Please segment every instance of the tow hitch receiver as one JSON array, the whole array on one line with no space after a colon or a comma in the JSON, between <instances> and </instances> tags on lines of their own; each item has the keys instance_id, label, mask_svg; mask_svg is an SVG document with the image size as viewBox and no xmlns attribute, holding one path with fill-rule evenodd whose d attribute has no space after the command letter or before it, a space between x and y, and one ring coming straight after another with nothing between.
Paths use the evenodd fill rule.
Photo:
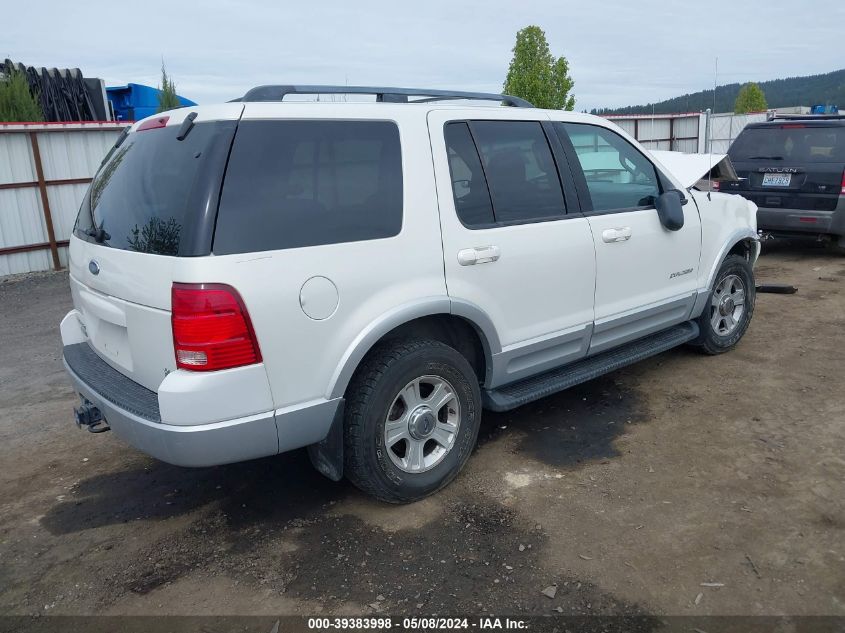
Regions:
<instances>
[{"instance_id":1,"label":"tow hitch receiver","mask_svg":"<svg viewBox=\"0 0 845 633\"><path fill-rule=\"evenodd\" d=\"M77 427L81 428L85 427L90 432L95 433L99 433L110 430L109 424L104 420L100 411L95 405L83 398L82 402L79 406L74 408L74 416Z\"/></svg>"}]
</instances>

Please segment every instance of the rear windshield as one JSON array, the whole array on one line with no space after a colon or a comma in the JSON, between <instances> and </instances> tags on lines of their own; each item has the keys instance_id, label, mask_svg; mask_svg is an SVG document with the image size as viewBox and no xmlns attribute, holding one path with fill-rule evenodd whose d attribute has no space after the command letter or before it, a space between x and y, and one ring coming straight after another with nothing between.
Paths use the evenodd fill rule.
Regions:
<instances>
[{"instance_id":1,"label":"rear windshield","mask_svg":"<svg viewBox=\"0 0 845 633\"><path fill-rule=\"evenodd\" d=\"M385 238L397 235L402 227L403 197L402 163L398 128L394 122L382 121L253 120L240 122L229 160L219 206L213 248L214 254L229 254L293 248Z\"/></svg>"},{"instance_id":2,"label":"rear windshield","mask_svg":"<svg viewBox=\"0 0 845 633\"><path fill-rule=\"evenodd\" d=\"M734 142L728 152L733 161L761 160L815 163L829 162L845 163L845 126L817 127L804 126L800 124L786 124L782 126L771 126L745 129Z\"/></svg>"},{"instance_id":3,"label":"rear windshield","mask_svg":"<svg viewBox=\"0 0 845 633\"><path fill-rule=\"evenodd\" d=\"M163 255L202 255L210 252L210 239L214 217L205 210L215 208L226 158L237 121L197 122L182 141L177 140L181 126L170 126L133 133L111 151L96 175L82 204L73 233L83 239L119 249Z\"/></svg>"}]
</instances>

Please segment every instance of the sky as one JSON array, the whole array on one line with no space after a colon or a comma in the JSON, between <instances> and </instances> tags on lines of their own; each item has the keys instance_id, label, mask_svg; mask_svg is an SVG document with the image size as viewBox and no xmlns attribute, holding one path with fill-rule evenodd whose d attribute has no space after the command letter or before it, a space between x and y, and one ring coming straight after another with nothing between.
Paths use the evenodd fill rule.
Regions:
<instances>
[{"instance_id":1,"label":"sky","mask_svg":"<svg viewBox=\"0 0 845 633\"><path fill-rule=\"evenodd\" d=\"M135 83L159 85L162 57L179 93L201 104L222 102L240 96L251 87L263 84L331 84L403 86L501 92L518 29L535 23L545 31L553 54L569 59L577 110L644 104L712 87L717 56L719 84L822 73L845 67L842 43L845 2L816 0L809 4L797 0L677 2L666 0L592 1L555 0L466 2L441 0L408 2L313 0L309 1L220 0L119 3L90 0L68 9L67 2L43 1L16 4L14 11L4 11L0 56L37 67L80 68L85 76L103 78L108 86Z\"/></svg>"}]
</instances>

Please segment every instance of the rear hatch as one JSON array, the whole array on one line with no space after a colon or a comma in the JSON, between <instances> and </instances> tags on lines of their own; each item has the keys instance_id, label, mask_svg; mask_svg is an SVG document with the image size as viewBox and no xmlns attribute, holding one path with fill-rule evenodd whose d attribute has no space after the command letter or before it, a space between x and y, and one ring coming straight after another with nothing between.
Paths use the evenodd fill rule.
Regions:
<instances>
[{"instance_id":1,"label":"rear hatch","mask_svg":"<svg viewBox=\"0 0 845 633\"><path fill-rule=\"evenodd\" d=\"M243 108L240 103L221 106L175 110L134 125L107 155L82 203L71 240L69 264L73 299L92 348L111 366L151 390L156 390L166 375L175 368L170 318L171 288L183 258L209 256L221 183L235 130Z\"/></svg>"},{"instance_id":2,"label":"rear hatch","mask_svg":"<svg viewBox=\"0 0 845 633\"><path fill-rule=\"evenodd\" d=\"M737 138L728 151L740 181L723 185L723 190L730 193L738 193L765 209L791 209L811 211L831 211L836 208L842 187L845 168L845 125L834 121L770 123L747 127Z\"/></svg>"}]
</instances>

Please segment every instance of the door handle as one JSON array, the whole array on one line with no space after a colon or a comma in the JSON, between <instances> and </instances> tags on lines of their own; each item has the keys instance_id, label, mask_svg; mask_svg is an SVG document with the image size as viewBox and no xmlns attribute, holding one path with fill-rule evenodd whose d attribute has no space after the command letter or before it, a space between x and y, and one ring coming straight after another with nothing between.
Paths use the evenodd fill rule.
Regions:
<instances>
[{"instance_id":1,"label":"door handle","mask_svg":"<svg viewBox=\"0 0 845 633\"><path fill-rule=\"evenodd\" d=\"M498 246L492 245L465 249L460 250L457 255L458 263L463 266L467 266L494 262L498 260L500 256L500 250Z\"/></svg>"},{"instance_id":2,"label":"door handle","mask_svg":"<svg viewBox=\"0 0 845 633\"><path fill-rule=\"evenodd\" d=\"M605 230L602 233L602 238L605 243L613 243L626 241L632 237L632 229L629 227L618 227Z\"/></svg>"}]
</instances>

